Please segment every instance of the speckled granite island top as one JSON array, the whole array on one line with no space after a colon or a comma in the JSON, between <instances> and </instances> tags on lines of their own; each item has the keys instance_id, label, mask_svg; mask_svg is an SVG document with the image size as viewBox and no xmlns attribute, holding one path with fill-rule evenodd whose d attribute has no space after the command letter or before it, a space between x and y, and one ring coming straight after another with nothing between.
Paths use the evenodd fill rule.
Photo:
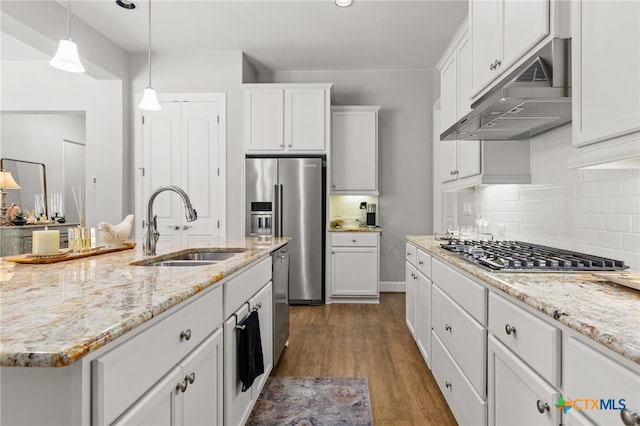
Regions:
<instances>
[{"instance_id":1,"label":"speckled granite island top","mask_svg":"<svg viewBox=\"0 0 640 426\"><path fill-rule=\"evenodd\" d=\"M161 260L176 251L195 251L199 248L214 247L220 251L245 247L245 252L229 260L211 265L192 267L170 267L132 266L132 262L148 259L142 255L141 244L134 249L52 264L36 265L15 264L0 258L0 366L56 367L68 365L141 325L208 287L286 244L288 238L272 238L266 239L249 238L239 239L213 240L208 244L185 246L158 243L156 259Z\"/></svg>"},{"instance_id":2,"label":"speckled granite island top","mask_svg":"<svg viewBox=\"0 0 640 426\"><path fill-rule=\"evenodd\" d=\"M588 273L530 273L492 272L475 265L440 247L441 241L437 241L431 236L406 236L407 241L477 278L487 284L517 299L553 319L588 337L640 365L640 291L624 287L607 280L604 273L596 275Z\"/></svg>"}]
</instances>

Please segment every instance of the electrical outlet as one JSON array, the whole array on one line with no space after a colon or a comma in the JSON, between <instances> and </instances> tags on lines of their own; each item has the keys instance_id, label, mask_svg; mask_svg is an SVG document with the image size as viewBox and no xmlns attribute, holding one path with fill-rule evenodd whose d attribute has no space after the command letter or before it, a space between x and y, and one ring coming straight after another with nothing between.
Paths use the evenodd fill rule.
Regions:
<instances>
[{"instance_id":1,"label":"electrical outlet","mask_svg":"<svg viewBox=\"0 0 640 426\"><path fill-rule=\"evenodd\" d=\"M463 206L463 214L466 216L471 216L472 214L472 204L470 203L464 203Z\"/></svg>"}]
</instances>

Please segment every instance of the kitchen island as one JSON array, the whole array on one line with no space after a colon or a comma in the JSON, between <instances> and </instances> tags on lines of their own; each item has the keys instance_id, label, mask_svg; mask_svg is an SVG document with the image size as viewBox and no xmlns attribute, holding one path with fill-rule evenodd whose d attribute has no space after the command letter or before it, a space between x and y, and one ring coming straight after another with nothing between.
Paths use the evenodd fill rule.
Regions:
<instances>
[{"instance_id":1,"label":"kitchen island","mask_svg":"<svg viewBox=\"0 0 640 426\"><path fill-rule=\"evenodd\" d=\"M640 309L640 291L620 285L615 282L632 281L638 275L631 272L521 272L489 270L441 247L442 242L431 236L406 236L407 325L458 422L478 424L617 424L621 417L626 423L640 417ZM591 409L584 405L585 398L592 398Z\"/></svg>"},{"instance_id":2,"label":"kitchen island","mask_svg":"<svg viewBox=\"0 0 640 426\"><path fill-rule=\"evenodd\" d=\"M51 264L26 265L0 260L0 365L2 369L2 424L34 424L47 419L47 424L85 424L96 423L91 414L92 361L136 335L140 334L189 306L196 306L196 301L206 297L218 304L220 312L210 312L200 307L198 313L211 318L211 327L220 326L223 319L223 297L222 285L264 263L260 270L268 271L270 280L270 253L289 242L287 238L249 238L217 240L190 246L159 243L156 257L144 257L140 245L134 249ZM213 247L215 251L243 251L228 260L202 266L176 267L139 265L151 260L160 261L177 252L194 252L206 247ZM158 354L148 353L150 365Z\"/></svg>"}]
</instances>

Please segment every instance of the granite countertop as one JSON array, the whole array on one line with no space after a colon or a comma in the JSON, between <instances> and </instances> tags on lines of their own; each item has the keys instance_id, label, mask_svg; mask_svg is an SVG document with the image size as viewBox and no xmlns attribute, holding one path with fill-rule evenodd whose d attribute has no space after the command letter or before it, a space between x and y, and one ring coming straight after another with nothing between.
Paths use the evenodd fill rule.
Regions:
<instances>
[{"instance_id":1,"label":"granite countertop","mask_svg":"<svg viewBox=\"0 0 640 426\"><path fill-rule=\"evenodd\" d=\"M287 238L245 238L213 240L207 244L200 243L184 246L159 242L155 259L160 260L177 251L194 251L198 248L213 247L220 251L238 247L247 249L244 253L224 262L199 267L166 267L134 266L130 263L150 259L142 255L141 244L132 249L56 263L37 265L12 263L0 257L0 366L56 367L69 365L146 322L253 262L267 255L288 242Z\"/></svg>"},{"instance_id":2,"label":"granite countertop","mask_svg":"<svg viewBox=\"0 0 640 426\"><path fill-rule=\"evenodd\" d=\"M551 318L588 337L630 360L640 365L640 291L621 286L607 279L605 273L532 273L492 272L469 262L440 247L441 241L437 241L431 236L406 236L407 241L473 276L485 283L517 299Z\"/></svg>"},{"instance_id":3,"label":"granite countertop","mask_svg":"<svg viewBox=\"0 0 640 426\"><path fill-rule=\"evenodd\" d=\"M378 226L374 227L364 226L351 226L337 227L333 226L329 228L329 232L375 232L382 233L384 228Z\"/></svg>"}]
</instances>

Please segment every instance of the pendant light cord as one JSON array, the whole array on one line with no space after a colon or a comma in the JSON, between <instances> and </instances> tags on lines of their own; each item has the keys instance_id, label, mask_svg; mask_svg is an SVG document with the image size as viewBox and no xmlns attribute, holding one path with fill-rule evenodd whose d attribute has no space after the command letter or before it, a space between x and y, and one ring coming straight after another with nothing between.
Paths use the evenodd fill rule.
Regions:
<instances>
[{"instance_id":1,"label":"pendant light cord","mask_svg":"<svg viewBox=\"0 0 640 426\"><path fill-rule=\"evenodd\" d=\"M152 88L151 83L151 0L149 0L148 21L148 51L149 73L149 85L148 87Z\"/></svg>"},{"instance_id":2,"label":"pendant light cord","mask_svg":"<svg viewBox=\"0 0 640 426\"><path fill-rule=\"evenodd\" d=\"M71 40L70 33L71 10L70 12L71 5L71 0L68 0L68 5L67 10L68 8L67 25L67 40Z\"/></svg>"}]
</instances>

